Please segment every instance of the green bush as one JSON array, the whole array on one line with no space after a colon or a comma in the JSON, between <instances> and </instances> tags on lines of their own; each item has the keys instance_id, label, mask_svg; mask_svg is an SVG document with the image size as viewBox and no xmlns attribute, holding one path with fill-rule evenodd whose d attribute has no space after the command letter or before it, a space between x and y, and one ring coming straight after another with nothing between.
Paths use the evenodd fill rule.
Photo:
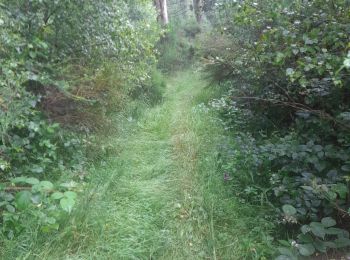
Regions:
<instances>
[{"instance_id":1,"label":"green bush","mask_svg":"<svg viewBox=\"0 0 350 260\"><path fill-rule=\"evenodd\" d=\"M130 90L152 80L148 80L156 63L154 47L159 37L159 30L152 4L139 1L128 3L123 0L90 1L80 0L76 1L64 0L55 1L47 0L5 0L0 2L0 56L2 61L0 75L0 233L10 239L30 229L27 224L37 227L42 232L50 232L58 229L61 219L67 216L73 209L80 186L78 182L84 181L84 167L88 153L86 147L91 147L94 133L112 123L109 115L127 109ZM148 92L151 100L160 99L161 80L155 75L153 85L144 91Z\"/></svg>"},{"instance_id":2,"label":"green bush","mask_svg":"<svg viewBox=\"0 0 350 260\"><path fill-rule=\"evenodd\" d=\"M158 103L161 102L165 90L166 84L166 82L164 77L160 71L156 69L153 69L150 74L148 79L147 79L139 85L135 87L130 91L130 95L132 98L140 100L145 102L150 105L153 105Z\"/></svg>"},{"instance_id":3,"label":"green bush","mask_svg":"<svg viewBox=\"0 0 350 260\"><path fill-rule=\"evenodd\" d=\"M213 46L204 50L210 62L207 68L213 79L223 86L229 86L230 90L223 98L212 104L221 111L227 129L237 132L247 131L251 133L238 148L233 149L235 153L246 154L248 168L255 173L245 177L237 176L240 182L251 187L242 191L246 198L259 201L263 196L266 203L275 206L281 222L297 231L297 225L317 222L326 217L333 217L341 228L349 228L345 224L350 216L349 185L349 102L349 66L348 62L350 22L349 15L350 5L348 1L251 1L241 2L222 1L216 5L216 19L214 24L218 30L214 44L207 40L204 46ZM343 246L349 246L349 237L343 237ZM233 171L239 165L231 165L228 158L227 166ZM283 211L287 207L294 210L292 215ZM297 243L302 244L299 238L295 237ZM301 251L296 250L298 254L305 255Z\"/></svg>"},{"instance_id":4,"label":"green bush","mask_svg":"<svg viewBox=\"0 0 350 260\"><path fill-rule=\"evenodd\" d=\"M166 81L163 75L158 70L154 69L151 73L149 82L146 83L143 91L145 94L147 101L152 104L160 102L162 100L166 86Z\"/></svg>"},{"instance_id":5,"label":"green bush","mask_svg":"<svg viewBox=\"0 0 350 260\"><path fill-rule=\"evenodd\" d=\"M163 72L168 73L175 72L181 68L185 68L193 63L196 56L197 48L194 40L196 35L201 31L196 22L189 21L183 24L179 22L170 24L169 27L158 43L158 51L159 55L158 60L158 66Z\"/></svg>"}]
</instances>

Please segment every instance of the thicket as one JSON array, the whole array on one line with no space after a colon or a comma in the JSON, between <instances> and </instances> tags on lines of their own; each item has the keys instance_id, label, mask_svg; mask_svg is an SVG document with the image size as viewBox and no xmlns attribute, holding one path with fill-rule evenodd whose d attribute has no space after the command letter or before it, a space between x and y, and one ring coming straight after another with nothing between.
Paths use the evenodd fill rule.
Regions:
<instances>
[{"instance_id":1,"label":"thicket","mask_svg":"<svg viewBox=\"0 0 350 260\"><path fill-rule=\"evenodd\" d=\"M60 226L60 220L72 211L79 192L86 177L85 166L90 160L87 148L98 147L94 143L96 133L109 127L116 121L115 112L132 111L137 103L152 104L160 100L164 81L156 69L155 45L158 40L160 31L152 4L145 1L105 0L101 1L87 0L0 0L0 55L1 59L0 82L0 238L11 239L30 228L45 232L57 230Z\"/></svg>"},{"instance_id":2,"label":"thicket","mask_svg":"<svg viewBox=\"0 0 350 260\"><path fill-rule=\"evenodd\" d=\"M275 216L266 216L284 231L275 235L280 241L280 255L277 259L295 259L301 256L310 256L316 253L325 253L349 246L350 195L349 191L350 171L350 76L350 2L345 0L321 1L272 1L264 0L224 1L208 2L206 6L210 13L211 22L215 28L203 45L203 52L208 64L207 68L213 81L227 91L223 98L212 101L212 105L220 111L223 117L223 124L233 137L233 144L228 145L222 159L226 177L231 175L235 193L249 203L268 205L275 210Z\"/></svg>"},{"instance_id":3,"label":"thicket","mask_svg":"<svg viewBox=\"0 0 350 260\"><path fill-rule=\"evenodd\" d=\"M183 19L174 19L168 26L165 34L161 38L157 45L158 57L158 65L159 69L165 73L171 74L177 71L185 69L194 64L198 58L198 52L199 44L196 36L198 36L201 32L201 28L199 24L194 21L194 17L186 17Z\"/></svg>"}]
</instances>

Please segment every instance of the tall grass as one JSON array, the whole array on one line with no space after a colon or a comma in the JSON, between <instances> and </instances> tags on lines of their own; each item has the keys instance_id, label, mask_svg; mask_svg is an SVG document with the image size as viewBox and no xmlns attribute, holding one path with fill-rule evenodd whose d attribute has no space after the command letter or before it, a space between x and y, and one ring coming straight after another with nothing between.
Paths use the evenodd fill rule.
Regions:
<instances>
[{"instance_id":1,"label":"tall grass","mask_svg":"<svg viewBox=\"0 0 350 260\"><path fill-rule=\"evenodd\" d=\"M225 137L215 114L202 109L198 104L199 100L208 100L213 93L205 90L206 83L201 80L199 74L188 71L169 80L163 103L143 111L143 116L137 120L120 119L121 129L117 135L108 137L108 141L115 149L90 168L89 182L75 211L61 223L62 227L59 231L44 235L33 229L32 233L27 233L15 241L8 241L0 253L0 259L234 259L259 259L270 256L272 251L269 233L272 227L263 219L264 209L244 204L233 197L230 185L224 182L222 174L218 170L217 159L218 145Z\"/></svg>"}]
</instances>

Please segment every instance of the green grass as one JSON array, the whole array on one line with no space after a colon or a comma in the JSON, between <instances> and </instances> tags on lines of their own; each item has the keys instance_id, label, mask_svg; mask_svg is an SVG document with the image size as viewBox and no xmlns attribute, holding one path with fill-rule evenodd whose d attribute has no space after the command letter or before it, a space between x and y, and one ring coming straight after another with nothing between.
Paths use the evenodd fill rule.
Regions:
<instances>
[{"instance_id":1,"label":"green grass","mask_svg":"<svg viewBox=\"0 0 350 260\"><path fill-rule=\"evenodd\" d=\"M14 241L6 242L0 254L0 259L192 259L260 259L265 256L268 260L272 251L269 234L273 227L263 219L264 210L242 204L232 194L230 186L223 181L222 173L218 172L217 157L217 145L225 138L215 114L205 112L195 108L199 101L208 99L214 93L205 90L206 84L200 78L200 74L189 71L180 73L169 80L163 104L147 109L139 120L131 122L125 120L122 131L116 136L110 136L108 140L116 149L105 162L90 170L90 182L75 212L65 222L59 232L47 235L40 234L35 228Z\"/></svg>"}]
</instances>

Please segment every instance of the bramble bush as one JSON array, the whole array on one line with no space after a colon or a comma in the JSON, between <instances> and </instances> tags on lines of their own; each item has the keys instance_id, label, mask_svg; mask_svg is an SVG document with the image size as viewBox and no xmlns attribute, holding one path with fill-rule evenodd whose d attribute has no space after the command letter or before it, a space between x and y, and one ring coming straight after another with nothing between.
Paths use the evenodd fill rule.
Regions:
<instances>
[{"instance_id":1,"label":"bramble bush","mask_svg":"<svg viewBox=\"0 0 350 260\"><path fill-rule=\"evenodd\" d=\"M350 2L345 0L329 1L254 1L218 1L214 7L215 15L211 19L217 29L210 40L203 43L203 54L209 59L207 70L219 86L229 89L223 99L214 101L214 105L222 114L225 127L235 135L236 143L232 149L237 157L244 152L247 164L241 172L251 172L246 177L239 174L241 166L231 162L232 157L228 156L226 164L230 165L238 181L246 185L240 193L254 202L263 200L277 209L276 223L283 223L296 234L300 225L305 225L300 235L294 235L294 243L283 243L280 259L295 259L298 255L307 256L313 255L317 251L323 253L330 249L350 246L349 234L345 230L349 228L348 223L350 216L349 185L350 159L349 119L350 79L349 75L350 27ZM241 143L237 138L246 140Z\"/></svg>"},{"instance_id":2,"label":"bramble bush","mask_svg":"<svg viewBox=\"0 0 350 260\"><path fill-rule=\"evenodd\" d=\"M142 0L129 3L123 0L104 1L34 0L3 0L0 4L0 55L1 59L0 80L0 228L1 236L10 239L29 229L39 227L40 232L50 232L59 228L60 220L72 212L85 175L84 167L87 162L86 146L91 146L93 134L110 123L109 114L125 109L131 99L131 91L144 91L140 86L147 86L152 99L160 99L160 89L153 90L160 76L152 72L156 62L154 48L159 36L159 30L152 5Z\"/></svg>"}]
</instances>

